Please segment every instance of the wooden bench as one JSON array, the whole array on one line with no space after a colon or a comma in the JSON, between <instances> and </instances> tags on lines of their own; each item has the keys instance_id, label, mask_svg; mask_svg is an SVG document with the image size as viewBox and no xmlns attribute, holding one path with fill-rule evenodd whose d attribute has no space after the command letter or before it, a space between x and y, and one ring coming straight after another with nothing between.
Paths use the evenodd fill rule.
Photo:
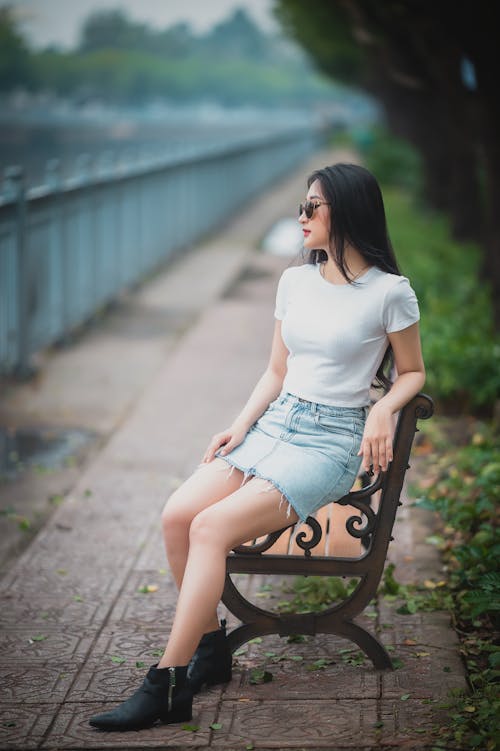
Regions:
<instances>
[{"instance_id":1,"label":"wooden bench","mask_svg":"<svg viewBox=\"0 0 500 751\"><path fill-rule=\"evenodd\" d=\"M352 620L364 610L374 596L383 573L389 542L393 539L392 532L408 462L418 419L428 419L434 413L431 398L419 393L399 414L393 442L393 459L386 473L382 473L370 484L358 490L354 490L334 503L355 508L360 512L346 519L346 528L351 537L363 542L364 551L356 557L338 557L331 555L331 528L330 519L332 504L320 510L315 518L310 516L296 533L293 525L235 548L227 557L225 586L222 598L223 603L242 623L228 635L232 652L250 639L268 634L289 635L326 633L338 635L356 643L372 661L376 669L393 669L389 655L381 643L368 631ZM256 574L360 577L356 588L346 599L319 612L283 613L265 609L249 601L238 588L230 575L239 573ZM378 496L378 504L372 503Z\"/></svg>"}]
</instances>

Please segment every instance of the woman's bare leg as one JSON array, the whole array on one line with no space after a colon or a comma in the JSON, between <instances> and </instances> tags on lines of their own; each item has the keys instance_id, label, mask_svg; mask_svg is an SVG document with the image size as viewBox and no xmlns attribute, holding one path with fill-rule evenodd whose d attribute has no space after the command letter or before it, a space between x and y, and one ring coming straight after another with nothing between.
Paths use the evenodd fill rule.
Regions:
<instances>
[{"instance_id":1,"label":"woman's bare leg","mask_svg":"<svg viewBox=\"0 0 500 751\"><path fill-rule=\"evenodd\" d=\"M244 479L243 472L233 467L223 460L216 457L210 463L202 465L178 488L170 496L162 513L162 530L166 553L170 568L179 590L181 587L189 550L189 534L191 523L198 513L232 493L240 487ZM205 625L204 632L216 630L219 626L215 609Z\"/></svg>"},{"instance_id":2,"label":"woman's bare leg","mask_svg":"<svg viewBox=\"0 0 500 751\"><path fill-rule=\"evenodd\" d=\"M158 667L163 667L188 664L205 629L205 625L213 614L221 597L224 585L227 553L235 546L249 540L295 523L299 518L282 498L282 494L267 481L259 478L253 478L228 496L199 512L190 524L189 551L170 637Z\"/></svg>"}]
</instances>

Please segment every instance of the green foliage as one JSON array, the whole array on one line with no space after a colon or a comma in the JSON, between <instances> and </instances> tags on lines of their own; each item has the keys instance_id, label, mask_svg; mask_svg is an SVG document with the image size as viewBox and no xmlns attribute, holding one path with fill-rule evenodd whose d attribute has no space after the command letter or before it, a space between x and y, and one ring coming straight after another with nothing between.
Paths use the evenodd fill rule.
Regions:
<instances>
[{"instance_id":1,"label":"green foliage","mask_svg":"<svg viewBox=\"0 0 500 751\"><path fill-rule=\"evenodd\" d=\"M470 695L456 697L449 702L450 723L441 729L441 738L447 747L496 751L500 749L499 738L500 701L498 687L500 676L500 648L498 644L498 632L500 624L500 574L497 567L500 554L500 528L498 511L500 498L500 469L498 436L490 425L479 424L466 444L437 457L433 454L428 461L427 473L434 479L429 488L429 479L417 505L438 512L443 527L440 534L435 536L448 570L448 587L453 599L454 616L462 642L462 653L466 662L471 690Z\"/></svg>"},{"instance_id":2,"label":"green foliage","mask_svg":"<svg viewBox=\"0 0 500 751\"><path fill-rule=\"evenodd\" d=\"M484 426L466 446L450 451L440 459L434 470L436 474L434 483L416 504L436 510L445 523L449 541L444 540L441 546L450 570L450 586L454 591L460 619L473 620L479 616L485 616L500 624L497 614L500 610L500 574L497 569L500 556L500 528L498 516L498 505L500 501L500 466L498 441L492 430Z\"/></svg>"},{"instance_id":3,"label":"green foliage","mask_svg":"<svg viewBox=\"0 0 500 751\"><path fill-rule=\"evenodd\" d=\"M445 581L435 582L429 580L420 585L404 585L398 582L394 575L395 565L391 563L385 567L383 577L378 589L379 593L385 596L387 600L398 601L399 605L396 612L400 614L413 614L419 611L452 610L453 606L453 598Z\"/></svg>"},{"instance_id":4,"label":"green foliage","mask_svg":"<svg viewBox=\"0 0 500 751\"><path fill-rule=\"evenodd\" d=\"M19 83L28 84L27 72L22 79L13 75L25 65L26 70L37 70L33 85L79 101L98 98L114 104L132 103L139 104L158 97L179 102L198 100L216 101L224 105L253 104L272 107L278 105L303 106L317 102L330 102L337 93L335 85L314 71L302 52L283 40L264 34L243 10L239 10L204 35L195 36L187 24L180 24L158 31L145 24L133 22L120 10L105 10L90 16L84 25L78 50L65 52L51 49L35 53L29 51L12 23L4 23L4 16L0 14L0 90L6 90Z\"/></svg>"},{"instance_id":5,"label":"green foliage","mask_svg":"<svg viewBox=\"0 0 500 751\"><path fill-rule=\"evenodd\" d=\"M285 590L294 594L292 599L278 603L279 609L286 612L298 613L320 611L330 607L335 603L348 597L354 590L359 583L358 579L350 579L347 583L342 577L302 576L294 577L291 587Z\"/></svg>"},{"instance_id":6,"label":"green foliage","mask_svg":"<svg viewBox=\"0 0 500 751\"><path fill-rule=\"evenodd\" d=\"M360 148L365 158L367 167L376 175L378 180L383 184L405 189L418 195L420 193L422 180L421 162L418 154L408 142L394 137L382 129L371 130L369 137L365 136L361 140L354 132L355 141Z\"/></svg>"},{"instance_id":7,"label":"green foliage","mask_svg":"<svg viewBox=\"0 0 500 751\"><path fill-rule=\"evenodd\" d=\"M16 29L11 10L7 7L0 8L0 90L9 91L19 86L32 87L36 80L34 67L26 45L22 37Z\"/></svg>"},{"instance_id":8,"label":"green foliage","mask_svg":"<svg viewBox=\"0 0 500 751\"><path fill-rule=\"evenodd\" d=\"M349 85L359 85L364 81L365 57L363 49L354 39L349 13L340 3L316 3L312 13L310 5L300 0L278 0L275 9L275 14L288 34L296 39L311 55L324 73Z\"/></svg>"},{"instance_id":9,"label":"green foliage","mask_svg":"<svg viewBox=\"0 0 500 751\"><path fill-rule=\"evenodd\" d=\"M418 297L421 311L421 334L427 374L426 390L445 408L454 412L491 411L500 391L500 338L494 328L491 293L487 286L479 281L480 251L476 245L460 243L451 239L448 223L443 217L416 206L414 198L419 179L418 161L409 148L392 139L376 138L373 145L367 148L367 157L372 170L382 182L389 229L402 271L409 277Z\"/></svg>"}]
</instances>

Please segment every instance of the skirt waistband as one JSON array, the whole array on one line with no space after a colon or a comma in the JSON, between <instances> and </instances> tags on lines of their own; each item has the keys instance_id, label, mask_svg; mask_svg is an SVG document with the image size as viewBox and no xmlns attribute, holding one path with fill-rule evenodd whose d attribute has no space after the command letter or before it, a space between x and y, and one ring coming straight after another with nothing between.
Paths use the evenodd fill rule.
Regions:
<instances>
[{"instance_id":1,"label":"skirt waistband","mask_svg":"<svg viewBox=\"0 0 500 751\"><path fill-rule=\"evenodd\" d=\"M282 392L278 398L280 403L287 401L297 402L306 405L313 412L318 412L332 414L354 415L355 416L366 417L368 410L368 406L358 407L329 405L322 403L313 402L309 400L297 396L288 392Z\"/></svg>"}]
</instances>

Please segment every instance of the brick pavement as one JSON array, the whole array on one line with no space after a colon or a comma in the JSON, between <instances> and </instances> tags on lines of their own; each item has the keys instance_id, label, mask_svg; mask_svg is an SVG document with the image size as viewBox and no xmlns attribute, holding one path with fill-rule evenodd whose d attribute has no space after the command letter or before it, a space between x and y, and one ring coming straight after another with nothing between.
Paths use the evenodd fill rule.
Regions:
<instances>
[{"instance_id":1,"label":"brick pavement","mask_svg":"<svg viewBox=\"0 0 500 751\"><path fill-rule=\"evenodd\" d=\"M233 282L217 295L164 356L90 462L84 467L67 497L22 556L10 568L1 581L1 695L0 749L145 749L149 748L278 749L431 749L432 731L447 710L437 707L450 688L466 688L456 639L446 613L396 614L396 604L381 599L371 604L361 618L403 663L395 672L375 671L367 661L355 665L355 645L335 637L320 636L292 644L271 636L238 652L232 684L207 690L194 700L193 732L176 725L129 733L101 734L86 725L89 716L124 699L139 683L167 636L175 602L175 587L167 570L159 533L159 513L169 492L196 466L210 435L237 414L265 365L270 346L274 289L285 260L247 251L233 274ZM399 579L407 582L440 577L435 551L422 541L428 533L428 518L407 502L401 507L389 553ZM281 597L282 579L273 579L271 591L262 577L249 577L241 583L256 597ZM274 675L271 683L253 685L250 681L252 668L264 667ZM246 218L253 230L238 235L243 246L258 229L250 220L252 209ZM290 197L298 185L289 180L280 195Z\"/></svg>"}]
</instances>

